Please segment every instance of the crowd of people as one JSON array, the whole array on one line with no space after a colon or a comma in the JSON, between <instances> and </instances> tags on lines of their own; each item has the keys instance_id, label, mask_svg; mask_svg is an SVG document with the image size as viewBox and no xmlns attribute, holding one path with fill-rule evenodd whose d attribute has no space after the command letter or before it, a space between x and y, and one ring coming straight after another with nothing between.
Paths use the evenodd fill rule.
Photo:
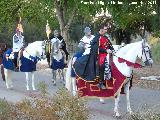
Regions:
<instances>
[{"instance_id":1,"label":"crowd of people","mask_svg":"<svg viewBox=\"0 0 160 120\"><path fill-rule=\"evenodd\" d=\"M104 24L99 26L99 30L94 36L92 33L91 28L87 26L87 27L84 28L84 35L79 41L79 45L78 43L79 50L73 55L72 60L72 65L73 67L71 75L74 77L77 75L87 81L98 81L98 85L97 86L101 89L106 89L105 82L105 80L110 80L112 75L111 70L110 62L112 59L112 54L114 50L110 41L110 38L106 35L108 30L108 26ZM13 52L15 56L13 61L15 65L15 69L16 68L20 65L17 64L21 49L22 51L24 47L24 36L22 35L23 31L18 28L17 28L15 33L13 37L13 48L7 55L11 52ZM65 53L65 60L68 61L69 57L69 53L67 50L66 43L59 30L55 29L53 33L49 38L52 45L55 41L59 41L62 44L60 49ZM109 54L109 58L107 57Z\"/></svg>"}]
</instances>

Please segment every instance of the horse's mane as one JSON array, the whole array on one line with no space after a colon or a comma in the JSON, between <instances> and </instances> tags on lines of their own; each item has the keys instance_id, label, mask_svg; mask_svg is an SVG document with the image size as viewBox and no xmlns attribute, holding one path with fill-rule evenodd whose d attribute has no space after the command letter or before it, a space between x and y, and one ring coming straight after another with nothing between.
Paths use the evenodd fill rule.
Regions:
<instances>
[{"instance_id":1,"label":"horse's mane","mask_svg":"<svg viewBox=\"0 0 160 120\"><path fill-rule=\"evenodd\" d=\"M41 46L43 41L35 41L35 42L28 44L27 48L28 47L32 47Z\"/></svg>"},{"instance_id":2,"label":"horse's mane","mask_svg":"<svg viewBox=\"0 0 160 120\"><path fill-rule=\"evenodd\" d=\"M36 56L36 51L41 49L42 47L43 41L35 41L35 42L28 44L29 45L25 48L25 52L26 50L28 54L29 52L29 54L34 56L35 54Z\"/></svg>"},{"instance_id":3,"label":"horse's mane","mask_svg":"<svg viewBox=\"0 0 160 120\"><path fill-rule=\"evenodd\" d=\"M142 41L137 41L139 42L135 42L133 43L127 44L123 47L120 48L117 52L117 54L125 55L126 54L131 50L132 50L133 47L137 47L138 48L140 44L141 46Z\"/></svg>"}]
</instances>

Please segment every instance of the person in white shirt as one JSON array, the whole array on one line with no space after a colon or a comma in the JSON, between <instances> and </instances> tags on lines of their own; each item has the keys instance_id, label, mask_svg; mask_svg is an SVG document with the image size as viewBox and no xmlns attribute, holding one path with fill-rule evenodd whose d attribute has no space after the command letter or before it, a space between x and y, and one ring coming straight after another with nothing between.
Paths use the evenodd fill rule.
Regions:
<instances>
[{"instance_id":1,"label":"person in white shirt","mask_svg":"<svg viewBox=\"0 0 160 120\"><path fill-rule=\"evenodd\" d=\"M83 48L84 52L83 55L89 54L90 52L90 44L91 40L96 36L92 35L91 30L89 27L85 27L84 32L85 35L84 36L80 41L79 45L78 46L79 48Z\"/></svg>"},{"instance_id":2,"label":"person in white shirt","mask_svg":"<svg viewBox=\"0 0 160 120\"><path fill-rule=\"evenodd\" d=\"M18 67L17 62L18 55L21 50L22 48L23 50L24 42L24 35L23 37L21 33L23 33L17 28L16 30L16 34L14 34L13 39L13 47L14 57L13 61L15 65L16 69Z\"/></svg>"}]
</instances>

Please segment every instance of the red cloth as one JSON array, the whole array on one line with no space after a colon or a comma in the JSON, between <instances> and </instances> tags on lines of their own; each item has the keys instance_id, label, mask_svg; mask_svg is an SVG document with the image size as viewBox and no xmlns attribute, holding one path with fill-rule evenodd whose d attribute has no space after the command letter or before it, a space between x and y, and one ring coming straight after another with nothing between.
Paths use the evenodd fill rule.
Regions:
<instances>
[{"instance_id":1,"label":"red cloth","mask_svg":"<svg viewBox=\"0 0 160 120\"><path fill-rule=\"evenodd\" d=\"M102 36L101 36L99 40L100 44L99 42L99 49L103 49L107 50L109 48L108 43L109 45L109 41L106 37ZM99 65L100 65L104 64L106 56L107 56L107 53L100 53L99 51L99 57L98 55L99 59Z\"/></svg>"},{"instance_id":2,"label":"red cloth","mask_svg":"<svg viewBox=\"0 0 160 120\"><path fill-rule=\"evenodd\" d=\"M99 97L105 97L107 98L115 96L118 91L119 90L121 89L125 79L127 78L123 75L121 73L117 68L113 62L112 64L112 69L113 79L111 80L107 80L106 83L107 87L108 85L108 89L104 90L99 89L97 86L98 82L88 82L77 76L76 76L78 91L81 97L82 96L90 96L94 97L92 96Z\"/></svg>"},{"instance_id":3,"label":"red cloth","mask_svg":"<svg viewBox=\"0 0 160 120\"><path fill-rule=\"evenodd\" d=\"M118 57L118 61L119 63L126 62L127 65L130 66L134 67L135 68L142 68L142 65L138 64L139 63L134 63L126 60L122 58Z\"/></svg>"}]
</instances>

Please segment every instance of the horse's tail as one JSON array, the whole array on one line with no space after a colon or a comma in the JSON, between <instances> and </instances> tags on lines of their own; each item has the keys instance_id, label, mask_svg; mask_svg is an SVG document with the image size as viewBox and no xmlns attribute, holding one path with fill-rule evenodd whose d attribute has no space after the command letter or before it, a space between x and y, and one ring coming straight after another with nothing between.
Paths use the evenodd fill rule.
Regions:
<instances>
[{"instance_id":1,"label":"horse's tail","mask_svg":"<svg viewBox=\"0 0 160 120\"><path fill-rule=\"evenodd\" d=\"M66 82L65 87L70 91L72 91L72 85L71 80L71 76L72 62L72 56L68 64L68 67L66 73Z\"/></svg>"},{"instance_id":2,"label":"horse's tail","mask_svg":"<svg viewBox=\"0 0 160 120\"><path fill-rule=\"evenodd\" d=\"M0 65L1 69L1 75L4 82L5 80L4 68L3 64Z\"/></svg>"}]
</instances>

